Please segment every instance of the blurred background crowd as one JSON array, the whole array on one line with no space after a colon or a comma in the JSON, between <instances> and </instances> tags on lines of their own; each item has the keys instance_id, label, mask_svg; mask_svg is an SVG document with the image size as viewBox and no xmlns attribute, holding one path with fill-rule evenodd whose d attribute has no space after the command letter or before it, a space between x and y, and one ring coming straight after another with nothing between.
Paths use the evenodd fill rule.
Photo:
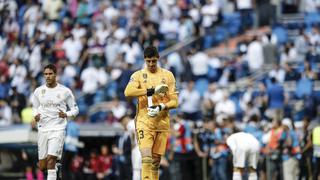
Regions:
<instances>
[{"instance_id":1,"label":"blurred background crowd","mask_svg":"<svg viewBox=\"0 0 320 180\"><path fill-rule=\"evenodd\" d=\"M150 44L156 46L161 54L159 65L172 71L176 78L179 91L179 108L172 111L172 130L168 145L168 152L162 162L161 178L166 179L230 179L232 170L232 158L224 140L235 131L245 131L254 134L261 143L261 157L258 170L260 179L289 179L300 176L308 179L313 173L313 179L318 179L320 163L320 134L315 127L319 127L320 75L319 67L320 63L320 1L313 0L165 0L0 0L0 126L5 128L31 123L32 113L30 98L35 88L44 82L41 72L45 64L52 63L57 66L59 82L71 88L75 94L80 111L79 117L73 122L69 122L67 135L82 139L79 132L82 126L90 124L102 124L113 127L122 127L123 131L110 139L97 141L68 147L68 140L65 147L67 161L68 179L116 179L132 171L130 163L130 149L122 150L127 146L119 145L119 139L128 138L125 118L133 119L135 114L135 102L124 98L123 91L132 73L143 66L143 49ZM35 168L36 158L31 161L26 150L22 150L20 158L27 162L20 165L26 170L27 178L42 178Z\"/></svg>"}]
</instances>

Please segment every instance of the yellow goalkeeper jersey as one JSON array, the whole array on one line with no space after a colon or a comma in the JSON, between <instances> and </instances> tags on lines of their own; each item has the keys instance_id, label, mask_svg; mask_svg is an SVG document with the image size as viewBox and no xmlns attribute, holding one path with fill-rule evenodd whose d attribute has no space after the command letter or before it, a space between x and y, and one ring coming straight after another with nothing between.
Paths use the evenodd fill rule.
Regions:
<instances>
[{"instance_id":1,"label":"yellow goalkeeper jersey","mask_svg":"<svg viewBox=\"0 0 320 180\"><path fill-rule=\"evenodd\" d=\"M171 100L170 104L172 104L176 107L178 103L177 99L177 94L175 78L171 72L162 68L158 67L157 72L153 73L150 72L145 68L135 72L131 77L124 94L135 94L131 91L142 90L146 91L149 88L154 88L158 85L164 84L168 85L169 90L164 96L160 96L155 94L152 99L153 101L153 105L158 105L161 103L167 104ZM169 131L170 125L169 110L167 109L160 111L156 117L152 117L148 116L147 112L148 104L147 96L145 95L137 96L138 100L137 106L136 123L136 129L139 129L155 131Z\"/></svg>"}]
</instances>

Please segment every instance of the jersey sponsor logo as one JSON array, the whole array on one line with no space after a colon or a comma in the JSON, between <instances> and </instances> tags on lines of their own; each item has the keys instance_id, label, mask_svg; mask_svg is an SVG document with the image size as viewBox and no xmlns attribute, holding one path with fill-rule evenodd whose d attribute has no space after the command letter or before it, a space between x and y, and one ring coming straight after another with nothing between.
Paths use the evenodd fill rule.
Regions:
<instances>
[{"instance_id":1,"label":"jersey sponsor logo","mask_svg":"<svg viewBox=\"0 0 320 180\"><path fill-rule=\"evenodd\" d=\"M58 103L54 103L53 101L49 100L50 101L46 101L48 102L40 105L44 108L56 108L60 107L60 104Z\"/></svg>"}]
</instances>

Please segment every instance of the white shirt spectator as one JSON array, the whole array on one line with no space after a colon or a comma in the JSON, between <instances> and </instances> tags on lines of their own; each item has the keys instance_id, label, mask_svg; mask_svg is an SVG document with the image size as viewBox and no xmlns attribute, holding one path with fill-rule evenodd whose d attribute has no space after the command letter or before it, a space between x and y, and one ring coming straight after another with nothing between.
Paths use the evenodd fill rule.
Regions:
<instances>
[{"instance_id":1,"label":"white shirt spectator","mask_svg":"<svg viewBox=\"0 0 320 180\"><path fill-rule=\"evenodd\" d=\"M180 74L183 73L184 69L184 65L183 67L181 56L176 52L172 52L174 53L169 54L167 58L168 62L168 66L170 67L174 67L176 71L176 73Z\"/></svg>"},{"instance_id":2,"label":"white shirt spectator","mask_svg":"<svg viewBox=\"0 0 320 180\"><path fill-rule=\"evenodd\" d=\"M0 100L0 126L6 126L11 124L12 122L11 123L12 115L12 111L10 107L4 100Z\"/></svg>"},{"instance_id":3,"label":"white shirt spectator","mask_svg":"<svg viewBox=\"0 0 320 180\"><path fill-rule=\"evenodd\" d=\"M6 46L7 42L7 38L0 35L0 60L4 55L5 54L4 47Z\"/></svg>"},{"instance_id":4,"label":"white shirt spectator","mask_svg":"<svg viewBox=\"0 0 320 180\"><path fill-rule=\"evenodd\" d=\"M31 73L32 78L33 77L36 77L41 71L41 65L40 67L41 61L41 49L39 45L34 45L34 48L33 46L32 51L30 55L29 62L29 69Z\"/></svg>"},{"instance_id":5,"label":"white shirt spectator","mask_svg":"<svg viewBox=\"0 0 320 180\"><path fill-rule=\"evenodd\" d=\"M189 91L188 89L183 89L179 95L179 101L182 113L183 112L190 113L194 113L199 111L201 106L201 97L199 93L199 92L194 89L191 90L193 91Z\"/></svg>"},{"instance_id":6,"label":"white shirt spectator","mask_svg":"<svg viewBox=\"0 0 320 180\"><path fill-rule=\"evenodd\" d=\"M181 24L179 29L179 33L178 37L179 41L183 41L191 37L192 37L194 30L193 24L192 20L188 18L183 18L185 19L181 20Z\"/></svg>"},{"instance_id":7,"label":"white shirt spectator","mask_svg":"<svg viewBox=\"0 0 320 180\"><path fill-rule=\"evenodd\" d=\"M73 28L71 32L75 39L80 39L86 35L86 29L82 27L78 24L77 24L75 28Z\"/></svg>"},{"instance_id":8,"label":"white shirt spectator","mask_svg":"<svg viewBox=\"0 0 320 180\"><path fill-rule=\"evenodd\" d=\"M98 68L91 66L90 66L83 70L83 71L80 78L83 82L83 84L82 91L87 94L94 94L99 87L105 85L107 82L108 78L107 74L103 68Z\"/></svg>"},{"instance_id":9,"label":"white shirt spectator","mask_svg":"<svg viewBox=\"0 0 320 180\"><path fill-rule=\"evenodd\" d=\"M160 29L159 31L163 34L164 34L166 39L176 39L178 37L178 33L180 25L179 21L177 19L171 18L164 18L160 23Z\"/></svg>"},{"instance_id":10,"label":"white shirt spectator","mask_svg":"<svg viewBox=\"0 0 320 180\"><path fill-rule=\"evenodd\" d=\"M48 35L52 35L56 34L58 29L56 23L52 21L48 21L47 19L47 21L40 23L39 27L38 28L43 34Z\"/></svg>"},{"instance_id":11,"label":"white shirt spectator","mask_svg":"<svg viewBox=\"0 0 320 180\"><path fill-rule=\"evenodd\" d=\"M150 21L154 22L159 23L159 20L162 19L158 17L162 17L161 11L160 7L156 4L154 4L150 6L149 9L149 17Z\"/></svg>"},{"instance_id":12,"label":"white shirt spectator","mask_svg":"<svg viewBox=\"0 0 320 180\"><path fill-rule=\"evenodd\" d=\"M62 47L65 51L66 52L66 56L70 63L73 64L77 63L79 59L81 51L83 47L83 46L80 40L71 37L71 38L66 39L63 43Z\"/></svg>"},{"instance_id":13,"label":"white shirt spectator","mask_svg":"<svg viewBox=\"0 0 320 180\"><path fill-rule=\"evenodd\" d=\"M215 22L218 20L219 6L219 5L215 0L210 3L206 4L201 8L202 20L202 26L206 28L208 28L212 26L214 22Z\"/></svg>"},{"instance_id":14,"label":"white shirt spectator","mask_svg":"<svg viewBox=\"0 0 320 180\"><path fill-rule=\"evenodd\" d=\"M190 61L192 73L197 76L204 75L206 75L208 72L208 55L201 51L198 51L197 53L190 57L189 61Z\"/></svg>"},{"instance_id":15,"label":"white shirt spectator","mask_svg":"<svg viewBox=\"0 0 320 180\"><path fill-rule=\"evenodd\" d=\"M108 23L110 23L112 19L118 16L119 14L119 10L116 9L111 5L108 3L110 2L106 2L105 6L106 5L105 11L104 9L103 14L106 18Z\"/></svg>"},{"instance_id":16,"label":"white shirt spectator","mask_svg":"<svg viewBox=\"0 0 320 180\"><path fill-rule=\"evenodd\" d=\"M247 54L247 58L250 70L256 70L261 68L264 62L263 52L263 48L261 42L256 40L257 41L252 41L248 46Z\"/></svg>"},{"instance_id":17,"label":"white shirt spectator","mask_svg":"<svg viewBox=\"0 0 320 180\"><path fill-rule=\"evenodd\" d=\"M112 66L112 65L116 60L121 45L118 40L112 39L111 40L110 39L105 47L105 56L107 60L107 64L110 66Z\"/></svg>"},{"instance_id":18,"label":"white shirt spectator","mask_svg":"<svg viewBox=\"0 0 320 180\"><path fill-rule=\"evenodd\" d=\"M212 103L216 104L221 101L222 101L224 96L223 91L223 90L218 88L216 85L216 84L213 83L209 85L208 92L207 90L204 94L204 99L209 99Z\"/></svg>"},{"instance_id":19,"label":"white shirt spectator","mask_svg":"<svg viewBox=\"0 0 320 180\"><path fill-rule=\"evenodd\" d=\"M55 20L59 18L60 16L59 12L60 12L59 10L63 8L64 4L62 0L43 0L43 4L42 8L43 10L47 15L50 20Z\"/></svg>"},{"instance_id":20,"label":"white shirt spectator","mask_svg":"<svg viewBox=\"0 0 320 180\"><path fill-rule=\"evenodd\" d=\"M282 83L284 82L286 72L285 74L285 70L279 67L276 67L272 69L269 73L269 77L273 77L276 78L277 82Z\"/></svg>"},{"instance_id":21,"label":"white shirt spectator","mask_svg":"<svg viewBox=\"0 0 320 180\"><path fill-rule=\"evenodd\" d=\"M26 67L22 64L21 63L23 62L17 63L19 62L14 62L16 63L11 64L9 68L9 74L12 79L11 82L11 86L15 86L17 87L21 84L22 84L25 79L26 75L27 75L27 71ZM16 61L18 61L17 59Z\"/></svg>"},{"instance_id":22,"label":"white shirt spectator","mask_svg":"<svg viewBox=\"0 0 320 180\"><path fill-rule=\"evenodd\" d=\"M236 106L234 102L232 100L228 99L229 97L229 95L225 90L224 94L224 98L223 100L218 102L215 107L215 113L218 117L218 115L223 115L221 114L231 116L235 115L236 111Z\"/></svg>"},{"instance_id":23,"label":"white shirt spectator","mask_svg":"<svg viewBox=\"0 0 320 180\"><path fill-rule=\"evenodd\" d=\"M319 5L316 0L305 0L304 3L304 11L307 12L317 12L317 5Z\"/></svg>"},{"instance_id":24,"label":"white shirt spectator","mask_svg":"<svg viewBox=\"0 0 320 180\"><path fill-rule=\"evenodd\" d=\"M106 26L102 28L98 28L98 30L96 32L96 36L98 37L100 45L101 44L105 44L106 42L107 37L111 34L110 33L107 27L108 26Z\"/></svg>"},{"instance_id":25,"label":"white shirt spectator","mask_svg":"<svg viewBox=\"0 0 320 180\"><path fill-rule=\"evenodd\" d=\"M139 55L141 55L142 52L140 46L137 42L133 42L132 41L131 46L127 43L122 44L120 48L120 52L125 53L125 57L124 57L126 62L131 64L135 64L136 63L136 59L137 59Z\"/></svg>"},{"instance_id":26,"label":"white shirt spectator","mask_svg":"<svg viewBox=\"0 0 320 180\"><path fill-rule=\"evenodd\" d=\"M188 14L192 19L194 23L196 23L200 21L200 11L197 7L193 7L189 10Z\"/></svg>"},{"instance_id":27,"label":"white shirt spectator","mask_svg":"<svg viewBox=\"0 0 320 180\"><path fill-rule=\"evenodd\" d=\"M283 51L280 55L280 63L282 67L285 63L292 62L296 62L297 60L297 52L295 48L296 47L292 47L290 48L288 53L284 52Z\"/></svg>"},{"instance_id":28,"label":"white shirt spectator","mask_svg":"<svg viewBox=\"0 0 320 180\"><path fill-rule=\"evenodd\" d=\"M238 9L240 10L245 9L252 9L252 0L236 0L236 4Z\"/></svg>"}]
</instances>

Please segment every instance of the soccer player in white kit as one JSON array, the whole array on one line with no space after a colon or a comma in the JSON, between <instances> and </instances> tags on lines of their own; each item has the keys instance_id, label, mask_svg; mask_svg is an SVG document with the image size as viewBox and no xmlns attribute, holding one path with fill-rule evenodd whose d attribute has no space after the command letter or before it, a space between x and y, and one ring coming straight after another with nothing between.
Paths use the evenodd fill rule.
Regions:
<instances>
[{"instance_id":1,"label":"soccer player in white kit","mask_svg":"<svg viewBox=\"0 0 320 180\"><path fill-rule=\"evenodd\" d=\"M258 179L256 171L258 161L259 157L260 147L259 141L252 135L248 133L243 132L239 132L231 135L227 138L227 144L231 150L232 151L233 159L233 180L242 180L242 176L246 165L246 160L249 167L249 175L248 180L256 180Z\"/></svg>"},{"instance_id":2,"label":"soccer player in white kit","mask_svg":"<svg viewBox=\"0 0 320 180\"><path fill-rule=\"evenodd\" d=\"M67 118L75 117L78 114L79 110L74 97L70 89L60 84L56 81L57 71L56 67L50 63L49 65L45 66L43 72L46 82L45 84L35 89L32 99L33 107L33 113L34 119L37 123L38 129L38 146L39 168L43 171L47 170L48 173L47 178L49 180L57 180L56 168L55 168L57 160L61 159L65 136L65 130L67 122ZM66 110L68 106L69 110Z\"/></svg>"},{"instance_id":3,"label":"soccer player in white kit","mask_svg":"<svg viewBox=\"0 0 320 180\"><path fill-rule=\"evenodd\" d=\"M142 160L141 155L138 144L136 136L135 123L135 121L134 120L130 120L128 124L127 123L127 128L130 134L132 141L132 145L131 156L133 172L133 176L132 180L141 180L141 168L142 164L141 162Z\"/></svg>"}]
</instances>

